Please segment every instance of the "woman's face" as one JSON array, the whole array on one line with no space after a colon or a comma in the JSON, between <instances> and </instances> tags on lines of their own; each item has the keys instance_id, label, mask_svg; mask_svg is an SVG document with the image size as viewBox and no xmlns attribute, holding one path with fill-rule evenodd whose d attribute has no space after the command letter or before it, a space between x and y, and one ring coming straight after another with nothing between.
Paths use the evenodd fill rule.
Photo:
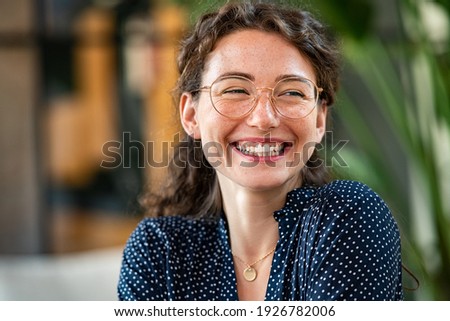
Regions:
<instances>
[{"instance_id":1,"label":"woman's face","mask_svg":"<svg viewBox=\"0 0 450 321\"><path fill-rule=\"evenodd\" d=\"M293 188L300 186L299 172L312 154L315 144L321 141L325 130L326 106L318 106L306 117L299 119L288 119L278 114L269 98L270 91L264 90L251 113L240 119L232 119L221 115L213 108L208 91L201 91L196 101L189 93L182 94L180 108L183 126L187 132L195 138L202 140L204 154L218 174L219 182L230 181L247 188L254 190L273 189L281 186ZM257 87L274 87L278 80L290 76L298 76L309 79L316 83L316 77L311 63L291 44L278 34L254 30L244 30L235 32L220 39L207 59L202 78L202 86L209 86L219 77L226 75L243 75L253 81ZM276 151L271 156L264 152L268 150Z\"/></svg>"}]
</instances>

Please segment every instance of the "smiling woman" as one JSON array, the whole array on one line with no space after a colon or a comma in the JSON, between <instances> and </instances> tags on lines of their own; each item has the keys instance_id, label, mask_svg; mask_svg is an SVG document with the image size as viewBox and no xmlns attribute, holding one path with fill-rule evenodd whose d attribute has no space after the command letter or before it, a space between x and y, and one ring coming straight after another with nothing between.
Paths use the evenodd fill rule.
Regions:
<instances>
[{"instance_id":1,"label":"smiling woman","mask_svg":"<svg viewBox=\"0 0 450 321\"><path fill-rule=\"evenodd\" d=\"M385 203L365 185L350 181L332 181L314 146L322 141L326 128L328 109L333 103L338 84L338 54L334 42L328 37L325 28L307 12L259 3L243 2L225 5L216 12L205 14L182 43L178 59L179 77L177 93L181 122L187 136L176 150L169 171L169 180L159 194L148 196L149 215L158 217L144 219L130 238L125 249L118 289L121 300L402 300L400 238L396 223Z\"/></svg>"}]
</instances>

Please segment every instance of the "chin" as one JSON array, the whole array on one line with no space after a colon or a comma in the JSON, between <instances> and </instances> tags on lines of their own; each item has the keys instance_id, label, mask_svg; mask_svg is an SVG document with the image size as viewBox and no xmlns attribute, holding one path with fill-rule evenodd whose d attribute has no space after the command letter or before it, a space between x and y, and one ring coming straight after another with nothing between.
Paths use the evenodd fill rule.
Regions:
<instances>
[{"instance_id":1,"label":"chin","mask_svg":"<svg viewBox=\"0 0 450 321\"><path fill-rule=\"evenodd\" d=\"M267 175L263 175L260 179L248 179L244 181L241 179L236 180L235 182L243 187L253 191L265 191L283 188L290 190L294 189L300 185L300 181L299 176L295 177L268 177Z\"/></svg>"}]
</instances>

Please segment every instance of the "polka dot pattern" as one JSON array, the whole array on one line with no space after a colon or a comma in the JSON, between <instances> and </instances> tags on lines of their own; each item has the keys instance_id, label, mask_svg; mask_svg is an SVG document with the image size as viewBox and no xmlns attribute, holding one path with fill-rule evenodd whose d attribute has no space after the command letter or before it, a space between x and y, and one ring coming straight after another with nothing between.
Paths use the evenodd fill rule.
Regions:
<instances>
[{"instance_id":1,"label":"polka dot pattern","mask_svg":"<svg viewBox=\"0 0 450 321\"><path fill-rule=\"evenodd\" d=\"M279 226L279 240L274 255L265 300L402 300L400 236L396 222L382 199L365 185L351 181L335 181L322 187L302 187L288 193L285 206L273 214ZM219 220L196 220L179 217L147 218L140 223L129 239L125 248L118 287L119 300L238 300L236 282L226 220L223 215Z\"/></svg>"}]
</instances>

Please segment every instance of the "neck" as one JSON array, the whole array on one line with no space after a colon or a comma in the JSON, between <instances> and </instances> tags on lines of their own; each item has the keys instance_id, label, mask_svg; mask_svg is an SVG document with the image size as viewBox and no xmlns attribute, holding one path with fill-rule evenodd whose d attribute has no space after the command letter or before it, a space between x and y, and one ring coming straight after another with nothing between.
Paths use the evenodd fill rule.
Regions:
<instances>
[{"instance_id":1,"label":"neck","mask_svg":"<svg viewBox=\"0 0 450 321\"><path fill-rule=\"evenodd\" d=\"M286 184L277 188L265 190L253 190L238 185L222 175L218 172L218 177L222 196L223 208L228 221L230 233L231 248L234 253L248 262L260 258L274 247L278 239L278 225L273 216L274 212L282 208L286 200L286 196L289 191L296 187L294 184Z\"/></svg>"}]
</instances>

